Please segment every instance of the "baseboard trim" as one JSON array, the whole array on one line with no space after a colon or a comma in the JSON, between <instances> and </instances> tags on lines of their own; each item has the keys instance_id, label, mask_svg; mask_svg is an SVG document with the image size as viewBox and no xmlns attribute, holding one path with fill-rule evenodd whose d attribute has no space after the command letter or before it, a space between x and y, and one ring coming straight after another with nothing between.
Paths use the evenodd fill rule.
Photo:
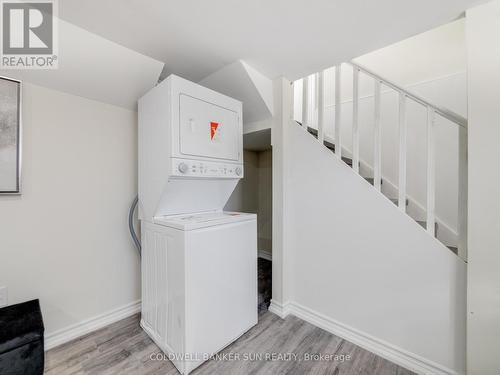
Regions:
<instances>
[{"instance_id":1,"label":"baseboard trim","mask_svg":"<svg viewBox=\"0 0 500 375\"><path fill-rule=\"evenodd\" d=\"M111 324L140 312L141 308L141 300L136 301L120 307L83 321L59 330L45 336L45 349L46 351L75 339L82 336Z\"/></svg>"},{"instance_id":2,"label":"baseboard trim","mask_svg":"<svg viewBox=\"0 0 500 375\"><path fill-rule=\"evenodd\" d=\"M282 305L272 301L269 310L279 316L284 317L289 314L293 315L316 326L359 346L388 360L412 371L424 375L460 375L459 373L401 348L379 339L310 309L293 302Z\"/></svg>"},{"instance_id":3,"label":"baseboard trim","mask_svg":"<svg viewBox=\"0 0 500 375\"><path fill-rule=\"evenodd\" d=\"M282 318L292 314L299 318L355 344L388 360L419 374L426 375L460 375L460 373L379 339L294 302L280 303L272 299L268 310ZM50 334L45 337L45 350L49 350L70 341L140 312L141 308L141 300L131 303L62 329Z\"/></svg>"},{"instance_id":4,"label":"baseboard trim","mask_svg":"<svg viewBox=\"0 0 500 375\"><path fill-rule=\"evenodd\" d=\"M259 250L258 253L258 257L267 260L272 261L272 255L271 251L263 250Z\"/></svg>"},{"instance_id":5,"label":"baseboard trim","mask_svg":"<svg viewBox=\"0 0 500 375\"><path fill-rule=\"evenodd\" d=\"M272 299L269 307L268 310L283 319L290 314L290 303L287 302L283 304Z\"/></svg>"}]
</instances>

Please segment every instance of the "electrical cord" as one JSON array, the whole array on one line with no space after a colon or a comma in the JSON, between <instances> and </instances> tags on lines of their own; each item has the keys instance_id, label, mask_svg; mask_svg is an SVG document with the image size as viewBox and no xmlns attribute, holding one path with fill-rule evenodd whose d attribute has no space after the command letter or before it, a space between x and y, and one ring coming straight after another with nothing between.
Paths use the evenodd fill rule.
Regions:
<instances>
[{"instance_id":1,"label":"electrical cord","mask_svg":"<svg viewBox=\"0 0 500 375\"><path fill-rule=\"evenodd\" d=\"M134 199L130 208L129 213L128 221L130 234L137 249L140 256L141 256L141 243L135 231L133 220L134 218L134 212L138 204L138 194Z\"/></svg>"}]
</instances>

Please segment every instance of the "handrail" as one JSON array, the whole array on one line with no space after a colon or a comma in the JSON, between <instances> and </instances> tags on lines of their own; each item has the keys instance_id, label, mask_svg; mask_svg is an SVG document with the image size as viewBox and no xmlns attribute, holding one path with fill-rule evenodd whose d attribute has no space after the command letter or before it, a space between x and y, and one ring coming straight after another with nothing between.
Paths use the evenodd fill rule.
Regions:
<instances>
[{"instance_id":1,"label":"handrail","mask_svg":"<svg viewBox=\"0 0 500 375\"><path fill-rule=\"evenodd\" d=\"M349 64L360 71L376 80L381 81L385 85L406 96L428 108L432 108L436 113L458 125L466 129L467 129L468 125L468 120L462 116L454 112L442 107L433 104L415 94L411 93L405 89L387 79L380 76L369 69L352 61L347 64Z\"/></svg>"},{"instance_id":2,"label":"handrail","mask_svg":"<svg viewBox=\"0 0 500 375\"><path fill-rule=\"evenodd\" d=\"M381 104L381 86L385 85L398 94L398 147L397 152L398 174L397 197L395 201L401 211L411 216L407 210L408 200L407 185L408 157L408 126L407 105L408 99L421 105L427 110L426 129L427 156L426 185L427 197L425 207L426 220L424 226L430 236L438 238L436 231L436 206L435 202L436 188L436 144L435 139L436 125L435 120L436 114L447 119L458 126L458 182L458 236L455 251L451 248L462 260L467 261L467 134L468 120L461 116L447 109L437 106L382 77L361 65L351 61L347 64L353 67L352 84L353 96L351 129L352 141L351 157L353 171L361 175L359 168L360 156L359 100L359 72L363 73L373 79L375 84L373 88L374 99L373 118L373 175L373 185L380 193L383 179L382 170L382 143ZM309 130L308 123L312 114L311 109L317 106L318 114L317 123L318 129L316 134L320 144L324 145L324 119L323 112L325 91L323 87L324 72L315 73L316 82L314 99L310 97L309 82L310 76L303 78L302 107L302 126L305 130ZM334 150L340 160L345 160L342 156L343 145L341 137L341 127L348 125L342 120L341 86L342 76L341 69L342 65L335 65L335 103L334 140L329 144L334 143ZM370 173L364 170L365 175Z\"/></svg>"}]
</instances>

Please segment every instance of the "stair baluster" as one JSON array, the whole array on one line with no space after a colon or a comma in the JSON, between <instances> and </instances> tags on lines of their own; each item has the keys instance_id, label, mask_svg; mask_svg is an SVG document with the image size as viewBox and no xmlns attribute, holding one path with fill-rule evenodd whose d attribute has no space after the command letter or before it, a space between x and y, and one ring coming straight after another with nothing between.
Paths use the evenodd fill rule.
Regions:
<instances>
[{"instance_id":1,"label":"stair baluster","mask_svg":"<svg viewBox=\"0 0 500 375\"><path fill-rule=\"evenodd\" d=\"M335 94L334 92L335 100L335 132L334 130L335 138L335 153L338 157L340 161L342 157L341 132L341 65L337 65L335 68Z\"/></svg>"},{"instance_id":2,"label":"stair baluster","mask_svg":"<svg viewBox=\"0 0 500 375\"><path fill-rule=\"evenodd\" d=\"M359 70L355 67L353 70L353 104L352 127L352 140L353 168L356 173L359 173L359 110Z\"/></svg>"},{"instance_id":3,"label":"stair baluster","mask_svg":"<svg viewBox=\"0 0 500 375\"><path fill-rule=\"evenodd\" d=\"M322 145L324 142L324 104L324 72L322 71L317 74L317 92L318 114L318 140Z\"/></svg>"},{"instance_id":4,"label":"stair baluster","mask_svg":"<svg viewBox=\"0 0 500 375\"><path fill-rule=\"evenodd\" d=\"M459 149L458 162L459 166L458 187L458 253L461 258L465 260L467 259L467 246L468 236L467 238L468 224L467 220L468 214L468 163L467 159L468 150L467 143L468 131L466 127L459 127Z\"/></svg>"},{"instance_id":5,"label":"stair baluster","mask_svg":"<svg viewBox=\"0 0 500 375\"><path fill-rule=\"evenodd\" d=\"M351 167L359 175L360 162L359 147L359 74L363 73L374 80L374 97L373 178L365 178L376 190L381 191L383 182L382 173L382 144L381 101L382 85L397 92L399 96L399 108L398 121L399 125L398 170L398 198L388 198L405 213L409 202L406 191L407 186L407 115L406 111L407 101L411 100L425 107L427 112L427 199L425 211L426 221L415 220L420 225L432 236L437 237L438 225L435 210L436 179L435 172L435 121L437 114L459 126L459 156L458 247L448 246L450 250L466 261L467 227L467 119L451 111L435 105L378 75L358 64L351 62L353 69L352 145L351 158L343 156L341 124L341 76L342 70L341 65L335 66L335 84L334 88L335 108L334 127L333 131L334 139L328 138L325 122L325 100L324 93L325 79L323 71L303 79L302 100L302 126L310 133L317 138L320 143L334 152L337 157Z\"/></svg>"},{"instance_id":6,"label":"stair baluster","mask_svg":"<svg viewBox=\"0 0 500 375\"><path fill-rule=\"evenodd\" d=\"M303 85L302 90L302 125L307 131L307 129L309 121L308 115L309 117L309 81L308 77L307 77L302 80Z\"/></svg>"},{"instance_id":7,"label":"stair baluster","mask_svg":"<svg viewBox=\"0 0 500 375\"><path fill-rule=\"evenodd\" d=\"M399 157L398 200L398 206L402 211L406 212L406 193L407 171L407 165L406 161L407 153L407 134L406 111L406 95L400 91L399 96Z\"/></svg>"},{"instance_id":8,"label":"stair baluster","mask_svg":"<svg viewBox=\"0 0 500 375\"><path fill-rule=\"evenodd\" d=\"M427 109L427 210L426 214L427 220L426 228L429 234L433 236L436 236L435 229L435 144L434 129L435 111L429 107Z\"/></svg>"},{"instance_id":9,"label":"stair baluster","mask_svg":"<svg viewBox=\"0 0 500 375\"><path fill-rule=\"evenodd\" d=\"M374 87L374 186L376 190L381 191L381 182L382 178L381 169L381 159L382 137L382 130L380 121L381 115L381 82L376 79Z\"/></svg>"}]
</instances>

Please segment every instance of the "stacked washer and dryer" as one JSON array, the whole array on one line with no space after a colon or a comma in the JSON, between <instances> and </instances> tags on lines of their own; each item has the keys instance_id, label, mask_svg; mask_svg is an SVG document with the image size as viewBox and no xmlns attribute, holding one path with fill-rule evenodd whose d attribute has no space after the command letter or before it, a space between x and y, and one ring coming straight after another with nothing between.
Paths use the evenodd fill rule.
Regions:
<instances>
[{"instance_id":1,"label":"stacked washer and dryer","mask_svg":"<svg viewBox=\"0 0 500 375\"><path fill-rule=\"evenodd\" d=\"M139 99L139 217L141 221L142 253L142 309L141 326L164 352L182 374L187 374L217 352L232 342L257 323L257 238L256 215L222 211L244 171L243 157L242 104L238 101L176 76L172 75Z\"/></svg>"}]
</instances>

